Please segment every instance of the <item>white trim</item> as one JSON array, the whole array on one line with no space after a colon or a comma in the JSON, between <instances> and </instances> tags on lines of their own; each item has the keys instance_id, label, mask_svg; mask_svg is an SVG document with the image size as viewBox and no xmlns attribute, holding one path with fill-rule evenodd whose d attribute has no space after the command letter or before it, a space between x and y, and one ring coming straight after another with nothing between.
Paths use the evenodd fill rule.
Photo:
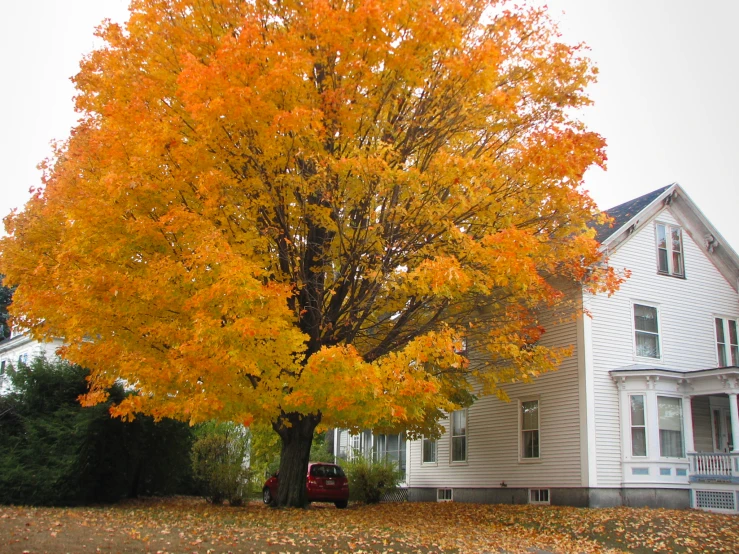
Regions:
<instances>
[{"instance_id":1,"label":"white trim","mask_svg":"<svg viewBox=\"0 0 739 554\"><path fill-rule=\"evenodd\" d=\"M582 350L582 364L581 379L584 390L584 407L581 405L581 429L585 428L581 435L581 439L585 438L585 444L581 446L581 459L583 486L588 487L596 487L598 482L597 473L597 451L595 421L595 397L592 319L583 313L582 319L582 339L578 345ZM595 297L583 291L583 310L588 309L589 300Z\"/></svg>"}]
</instances>

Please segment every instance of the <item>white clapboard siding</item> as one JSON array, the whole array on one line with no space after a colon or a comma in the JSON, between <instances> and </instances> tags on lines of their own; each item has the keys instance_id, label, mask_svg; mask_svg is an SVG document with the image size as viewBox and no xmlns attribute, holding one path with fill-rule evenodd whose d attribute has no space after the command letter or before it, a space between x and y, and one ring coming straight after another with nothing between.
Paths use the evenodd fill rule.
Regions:
<instances>
[{"instance_id":1,"label":"white clapboard siding","mask_svg":"<svg viewBox=\"0 0 739 554\"><path fill-rule=\"evenodd\" d=\"M542 375L532 383L508 385L504 387L512 401L504 402L495 397L483 397L468 409L468 450L466 463L452 463L450 459L450 435L448 431L449 422L448 417L443 423L447 431L437 443L437 464L422 464L421 441L415 441L410 444L409 460L409 486L414 487L498 488L503 481L509 487L576 487L582 485L580 446L580 417L577 356L576 348L577 332L577 321L573 320L545 326L547 330L541 342L545 345L573 346L573 355L565 360L557 371ZM540 460L519 462L518 399L538 398L540 403Z\"/></svg>"},{"instance_id":2,"label":"white clapboard siding","mask_svg":"<svg viewBox=\"0 0 739 554\"><path fill-rule=\"evenodd\" d=\"M587 296L583 302L593 315L592 324L593 369L597 478L598 487L620 486L622 473L619 422L618 392L608 371L635 364L641 364L678 370L699 370L717 366L713 317L719 315L739 317L739 297L701 248L687 233L683 231L685 279L657 274L655 222L678 224L667 207L612 253L608 264L617 269L628 268L633 274L610 299L605 295ZM662 360L651 360L635 357L632 303L658 305Z\"/></svg>"}]
</instances>

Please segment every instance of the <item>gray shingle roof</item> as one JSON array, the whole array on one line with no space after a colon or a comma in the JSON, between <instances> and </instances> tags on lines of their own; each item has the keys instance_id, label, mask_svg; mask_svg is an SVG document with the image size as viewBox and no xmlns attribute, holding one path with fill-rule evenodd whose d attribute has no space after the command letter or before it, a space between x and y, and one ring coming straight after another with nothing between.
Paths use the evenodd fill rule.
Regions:
<instances>
[{"instance_id":1,"label":"gray shingle roof","mask_svg":"<svg viewBox=\"0 0 739 554\"><path fill-rule=\"evenodd\" d=\"M608 224L600 225L592 225L596 232L596 239L602 243L615 233L635 216L650 204L672 185L671 184L624 203L609 209L605 210L605 213L614 220L612 225Z\"/></svg>"}]
</instances>

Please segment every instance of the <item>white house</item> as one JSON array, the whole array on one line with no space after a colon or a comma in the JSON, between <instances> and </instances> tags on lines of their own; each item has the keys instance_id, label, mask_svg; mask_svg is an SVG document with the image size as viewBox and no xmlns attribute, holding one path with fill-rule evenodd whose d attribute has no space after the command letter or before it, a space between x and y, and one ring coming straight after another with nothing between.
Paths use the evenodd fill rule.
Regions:
<instances>
[{"instance_id":1,"label":"white house","mask_svg":"<svg viewBox=\"0 0 739 554\"><path fill-rule=\"evenodd\" d=\"M484 396L468 409L455 412L443 423L447 431L440 440L403 442L405 452L396 456L405 466L408 499L419 501L445 500L504 503L545 503L600 507L613 505L687 507L739 512L739 417L736 405L739 388L739 348L736 331L739 320L739 258L679 186L675 183L607 211L615 225L596 229L610 266L630 269L631 276L612 297L576 292L576 299L591 316L549 326L541 342L550 345L572 345L574 353L556 372L540 376L534 383L506 385L510 403ZM387 457L370 434L351 438L345 431L336 433L335 451L338 456L353 446Z\"/></svg>"},{"instance_id":2,"label":"white house","mask_svg":"<svg viewBox=\"0 0 739 554\"><path fill-rule=\"evenodd\" d=\"M18 362L25 363L29 363L34 359L38 357L45 357L49 359L56 357L56 351L64 343L60 338L47 343L43 343L35 341L26 333L12 333L10 337L0 341L0 394L6 393L9 389L10 384L7 373L7 369L11 366L17 366Z\"/></svg>"}]
</instances>

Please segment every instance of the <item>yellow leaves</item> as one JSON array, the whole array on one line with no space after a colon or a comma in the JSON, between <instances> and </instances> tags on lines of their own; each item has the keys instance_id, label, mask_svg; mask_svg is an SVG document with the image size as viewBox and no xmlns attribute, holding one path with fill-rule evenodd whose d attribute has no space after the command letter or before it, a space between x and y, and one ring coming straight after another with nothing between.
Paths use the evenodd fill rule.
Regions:
<instances>
[{"instance_id":1,"label":"yellow leaves","mask_svg":"<svg viewBox=\"0 0 739 554\"><path fill-rule=\"evenodd\" d=\"M447 256L438 256L433 259L423 260L413 272L409 273L407 278L413 291L422 294L431 294L447 298L455 298L467 292L472 285L472 280L455 257Z\"/></svg>"},{"instance_id":2,"label":"yellow leaves","mask_svg":"<svg viewBox=\"0 0 739 554\"><path fill-rule=\"evenodd\" d=\"M611 269L596 266L600 253L585 225L596 215L592 201L577 188L587 167L605 162L602 139L571 118L572 109L588 102L582 89L594 76L577 50L554 42L555 31L542 12L495 1L359 0L347 4L327 2L135 1L126 31L109 24L100 31L107 44L84 61L76 81L82 122L46 165L46 189L5 222L10 236L0 241L0 271L18 288L12 308L37 336L64 336L70 346L64 355L93 370L92 388L84 402L99 401L103 383L120 377L140 392L115 410L126 418L139 411L196 421L209 418L270 422L286 409L322 414L324 421L348 426L373 425L433 433L438 412L468 401L473 377L494 393L498 384L552 369L564 353L539 346L535 312L564 302L558 278L584 284L593 291L613 291L620 279ZM458 353L462 335L447 324L466 329L485 358L475 369Z\"/></svg>"},{"instance_id":3,"label":"yellow leaves","mask_svg":"<svg viewBox=\"0 0 739 554\"><path fill-rule=\"evenodd\" d=\"M465 553L502 551L511 552L616 552L629 551L668 552L691 551L733 552L739 538L739 524L735 516L697 511L636 508L587 509L555 506L489 505L458 503L385 503L369 506L353 505L339 516L333 507L316 504L305 510L274 510L253 502L239 508L213 507L200 498L175 497L142 499L111 506L88 508L34 508L7 506L0 507L0 534L13 551L68 550L67 546L89 550L110 550L112 544L127 551L173 552L242 551L266 552L349 551L381 552L454 551Z\"/></svg>"}]
</instances>

